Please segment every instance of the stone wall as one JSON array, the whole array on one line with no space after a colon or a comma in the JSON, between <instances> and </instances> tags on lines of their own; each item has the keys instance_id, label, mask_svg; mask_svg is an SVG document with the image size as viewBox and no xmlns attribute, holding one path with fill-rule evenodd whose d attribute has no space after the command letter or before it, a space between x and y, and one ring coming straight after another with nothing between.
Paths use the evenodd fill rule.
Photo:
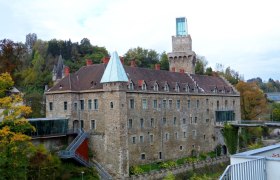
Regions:
<instances>
[{"instance_id":1,"label":"stone wall","mask_svg":"<svg viewBox=\"0 0 280 180\"><path fill-rule=\"evenodd\" d=\"M229 157L225 156L221 156L223 157L219 157L208 160L198 162L193 164L191 163L181 165L176 167L165 169L164 169L157 171L153 171L139 175L134 175L130 176L129 180L151 180L165 178L163 177L167 176L168 172L170 172L175 175L183 173L190 170L193 170L193 168L197 169L202 168L206 166L212 166L216 164L222 163L229 162Z\"/></svg>"}]
</instances>

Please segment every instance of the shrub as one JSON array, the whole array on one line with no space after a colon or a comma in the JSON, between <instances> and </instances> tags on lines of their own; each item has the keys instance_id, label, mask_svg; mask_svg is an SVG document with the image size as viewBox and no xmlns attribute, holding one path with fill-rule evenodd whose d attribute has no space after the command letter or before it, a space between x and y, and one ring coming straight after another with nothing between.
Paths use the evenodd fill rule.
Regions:
<instances>
[{"instance_id":1,"label":"shrub","mask_svg":"<svg viewBox=\"0 0 280 180\"><path fill-rule=\"evenodd\" d=\"M208 156L204 153L201 153L199 156L199 160L205 160L207 157Z\"/></svg>"},{"instance_id":2,"label":"shrub","mask_svg":"<svg viewBox=\"0 0 280 180\"><path fill-rule=\"evenodd\" d=\"M164 162L160 164L160 168L169 168L177 166L177 163L174 161L166 161L168 162Z\"/></svg>"},{"instance_id":3,"label":"shrub","mask_svg":"<svg viewBox=\"0 0 280 180\"><path fill-rule=\"evenodd\" d=\"M143 173L145 171L143 169L138 166L133 166L131 167L130 168L130 174L133 175L138 175Z\"/></svg>"},{"instance_id":4,"label":"shrub","mask_svg":"<svg viewBox=\"0 0 280 180\"><path fill-rule=\"evenodd\" d=\"M189 157L185 158L184 162L187 163L193 163L197 161L197 158L193 157Z\"/></svg>"}]
</instances>

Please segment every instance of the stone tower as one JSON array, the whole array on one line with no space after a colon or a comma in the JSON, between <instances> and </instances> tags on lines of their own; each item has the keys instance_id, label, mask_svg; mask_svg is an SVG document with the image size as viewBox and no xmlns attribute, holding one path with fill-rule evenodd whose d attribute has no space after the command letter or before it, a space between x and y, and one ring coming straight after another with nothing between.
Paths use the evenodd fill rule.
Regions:
<instances>
[{"instance_id":1,"label":"stone tower","mask_svg":"<svg viewBox=\"0 0 280 180\"><path fill-rule=\"evenodd\" d=\"M126 91L127 87L128 79L120 60L118 54L114 52L111 57L102 77L101 82L103 84L103 88L104 92L102 97L105 109L107 109L104 115L105 131L105 140L104 144L105 150L103 157L107 167L115 177L117 179L122 179L129 176L128 145L128 141L127 116L127 112Z\"/></svg>"},{"instance_id":2,"label":"stone tower","mask_svg":"<svg viewBox=\"0 0 280 180\"><path fill-rule=\"evenodd\" d=\"M172 36L172 52L168 53L169 65L169 70L173 72L182 72L186 73L193 74L195 73L195 69L196 55L194 51L192 51L192 40L190 35L188 34L187 29L187 21L185 17L180 17L182 18L176 18L176 36Z\"/></svg>"}]
</instances>

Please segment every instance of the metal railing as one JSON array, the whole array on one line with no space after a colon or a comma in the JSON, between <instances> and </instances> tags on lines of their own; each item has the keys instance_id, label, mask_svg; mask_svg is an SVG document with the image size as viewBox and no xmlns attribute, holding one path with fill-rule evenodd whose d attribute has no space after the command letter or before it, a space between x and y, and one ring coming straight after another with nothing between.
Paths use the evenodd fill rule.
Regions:
<instances>
[{"instance_id":1,"label":"metal railing","mask_svg":"<svg viewBox=\"0 0 280 180\"><path fill-rule=\"evenodd\" d=\"M229 165L219 179L220 180L266 180L266 173L265 158L261 158L257 159L240 163L236 164Z\"/></svg>"},{"instance_id":2,"label":"metal railing","mask_svg":"<svg viewBox=\"0 0 280 180\"><path fill-rule=\"evenodd\" d=\"M111 180L113 179L111 175L96 161L92 161L92 165L94 165L94 166L98 172L101 178L101 180Z\"/></svg>"}]
</instances>

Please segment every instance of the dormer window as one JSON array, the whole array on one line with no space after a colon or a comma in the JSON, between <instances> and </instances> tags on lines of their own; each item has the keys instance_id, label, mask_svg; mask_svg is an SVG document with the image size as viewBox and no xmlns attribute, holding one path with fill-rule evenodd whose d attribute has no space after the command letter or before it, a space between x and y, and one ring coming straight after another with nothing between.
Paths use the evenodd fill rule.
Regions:
<instances>
[{"instance_id":1,"label":"dormer window","mask_svg":"<svg viewBox=\"0 0 280 180\"><path fill-rule=\"evenodd\" d=\"M134 85L132 81L130 80L128 87L129 85L128 89L129 87L129 90L134 90Z\"/></svg>"},{"instance_id":2,"label":"dormer window","mask_svg":"<svg viewBox=\"0 0 280 180\"><path fill-rule=\"evenodd\" d=\"M186 92L189 92L190 90L190 88L188 84L187 84L185 88Z\"/></svg>"},{"instance_id":3,"label":"dormer window","mask_svg":"<svg viewBox=\"0 0 280 180\"><path fill-rule=\"evenodd\" d=\"M145 82L143 81L141 89L144 91L147 90L147 87Z\"/></svg>"},{"instance_id":4,"label":"dormer window","mask_svg":"<svg viewBox=\"0 0 280 180\"><path fill-rule=\"evenodd\" d=\"M216 86L213 91L215 93L219 92L218 91Z\"/></svg>"},{"instance_id":5,"label":"dormer window","mask_svg":"<svg viewBox=\"0 0 280 180\"><path fill-rule=\"evenodd\" d=\"M156 83L154 83L153 89L154 91L158 91L158 84Z\"/></svg>"},{"instance_id":6,"label":"dormer window","mask_svg":"<svg viewBox=\"0 0 280 180\"><path fill-rule=\"evenodd\" d=\"M178 92L180 92L180 87L178 83L176 83L175 87L175 91Z\"/></svg>"},{"instance_id":7,"label":"dormer window","mask_svg":"<svg viewBox=\"0 0 280 180\"><path fill-rule=\"evenodd\" d=\"M168 91L167 92L169 91L169 87L167 83L165 83L164 87L164 91Z\"/></svg>"},{"instance_id":8,"label":"dormer window","mask_svg":"<svg viewBox=\"0 0 280 180\"><path fill-rule=\"evenodd\" d=\"M197 94L198 90L198 86L194 86L194 92L196 92Z\"/></svg>"}]
</instances>

